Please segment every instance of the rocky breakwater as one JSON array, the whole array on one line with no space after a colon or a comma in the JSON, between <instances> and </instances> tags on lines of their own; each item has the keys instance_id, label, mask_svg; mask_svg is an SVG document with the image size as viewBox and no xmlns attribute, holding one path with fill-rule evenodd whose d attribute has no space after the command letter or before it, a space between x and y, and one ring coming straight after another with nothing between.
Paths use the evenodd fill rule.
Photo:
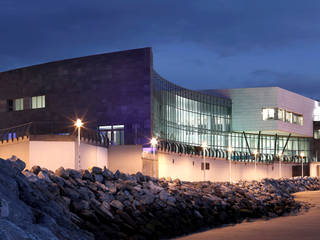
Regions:
<instances>
[{"instance_id":1,"label":"rocky breakwater","mask_svg":"<svg viewBox=\"0 0 320 240\"><path fill-rule=\"evenodd\" d=\"M3 222L12 224L27 236L41 236L37 238L24 238L26 239L151 239L168 238L193 232L208 227L212 227L230 223L236 223L248 218L271 217L280 216L301 209L301 204L296 202L290 194L297 191L314 190L320 190L320 180L316 178L303 178L275 180L266 179L259 182L241 182L236 184L204 182L182 182L178 179L174 180L156 179L139 173L131 175L94 167L90 170L77 171L70 169L59 168L54 173L43 168L36 166L29 171L21 172L24 167L21 161L10 161L0 160L0 197L5 203L1 209L0 228L0 234L9 234L9 230L3 231ZM8 237L2 239L17 239ZM40 235L47 232L47 236ZM26 218L25 222L22 217Z\"/></svg>"}]
</instances>

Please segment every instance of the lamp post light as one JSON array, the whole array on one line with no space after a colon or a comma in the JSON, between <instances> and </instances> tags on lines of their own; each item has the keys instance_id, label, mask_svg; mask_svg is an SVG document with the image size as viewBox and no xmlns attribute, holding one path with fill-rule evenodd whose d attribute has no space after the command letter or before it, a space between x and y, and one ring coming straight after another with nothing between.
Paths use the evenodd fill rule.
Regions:
<instances>
[{"instance_id":1,"label":"lamp post light","mask_svg":"<svg viewBox=\"0 0 320 240\"><path fill-rule=\"evenodd\" d=\"M281 162L282 159L280 158L282 157L282 153L280 152L278 153L279 163L279 180L282 176Z\"/></svg>"},{"instance_id":2,"label":"lamp post light","mask_svg":"<svg viewBox=\"0 0 320 240\"><path fill-rule=\"evenodd\" d=\"M80 170L81 165L80 154L80 147L81 135L80 137L81 132L80 130L83 125L83 121L82 123L81 119L77 119L75 123L76 128L77 126L78 132L78 169Z\"/></svg>"},{"instance_id":3,"label":"lamp post light","mask_svg":"<svg viewBox=\"0 0 320 240\"><path fill-rule=\"evenodd\" d=\"M230 145L227 150L228 151L229 159L229 183L233 182L232 181L231 172L231 167L232 155L233 149Z\"/></svg>"},{"instance_id":4,"label":"lamp post light","mask_svg":"<svg viewBox=\"0 0 320 240\"><path fill-rule=\"evenodd\" d=\"M302 178L304 177L303 164L305 155L304 152L301 152L300 156L301 158L301 164L302 170L301 174Z\"/></svg>"},{"instance_id":5,"label":"lamp post light","mask_svg":"<svg viewBox=\"0 0 320 240\"><path fill-rule=\"evenodd\" d=\"M257 179L257 157L258 153L256 149L254 152L255 161L254 170L255 168L254 175L255 179Z\"/></svg>"},{"instance_id":6,"label":"lamp post light","mask_svg":"<svg viewBox=\"0 0 320 240\"><path fill-rule=\"evenodd\" d=\"M152 170L152 175L154 178L154 168L155 154L155 150L156 146L158 143L157 139L154 137L153 137L150 142L151 145L153 150L153 155Z\"/></svg>"},{"instance_id":7,"label":"lamp post light","mask_svg":"<svg viewBox=\"0 0 320 240\"><path fill-rule=\"evenodd\" d=\"M205 151L208 146L206 142L203 142L201 145L203 152L203 181L207 180L206 179L205 172L205 166L206 168L205 163L206 165L205 156Z\"/></svg>"}]
</instances>

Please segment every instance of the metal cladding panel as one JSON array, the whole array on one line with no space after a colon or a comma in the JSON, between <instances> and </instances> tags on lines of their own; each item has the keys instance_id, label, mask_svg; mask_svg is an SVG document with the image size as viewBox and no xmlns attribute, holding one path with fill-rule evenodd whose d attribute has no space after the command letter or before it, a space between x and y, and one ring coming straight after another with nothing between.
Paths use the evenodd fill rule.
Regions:
<instances>
[{"instance_id":1,"label":"metal cladding panel","mask_svg":"<svg viewBox=\"0 0 320 240\"><path fill-rule=\"evenodd\" d=\"M42 95L46 95L46 107L42 109L31 109L22 111L0 112L0 129L28 122L39 121L72 124L72 120L78 117L82 117L87 127L92 128L103 125L125 124L125 140L126 144L143 143L151 134L150 126L151 110L151 86L152 48L137 49L78 58L48 63L14 70L0 73L0 100L4 100Z\"/></svg>"},{"instance_id":2,"label":"metal cladding panel","mask_svg":"<svg viewBox=\"0 0 320 240\"><path fill-rule=\"evenodd\" d=\"M278 87L265 87L261 88L245 88L235 89L213 90L213 93L216 92L232 99L232 131L249 131L256 132L261 131L267 133L277 132L280 133L290 133L302 136L311 137L313 136L313 120L314 100L305 97ZM262 115L262 108L282 108L289 111L303 115L304 121L303 126L278 120L263 120Z\"/></svg>"},{"instance_id":3,"label":"metal cladding panel","mask_svg":"<svg viewBox=\"0 0 320 240\"><path fill-rule=\"evenodd\" d=\"M292 124L280 121L278 121L278 129L287 132L291 132L299 134L304 136L313 137L313 113L315 105L315 101L311 99L287 90L278 87L278 108L282 108L295 113L302 114L304 122L302 126L296 124Z\"/></svg>"}]
</instances>

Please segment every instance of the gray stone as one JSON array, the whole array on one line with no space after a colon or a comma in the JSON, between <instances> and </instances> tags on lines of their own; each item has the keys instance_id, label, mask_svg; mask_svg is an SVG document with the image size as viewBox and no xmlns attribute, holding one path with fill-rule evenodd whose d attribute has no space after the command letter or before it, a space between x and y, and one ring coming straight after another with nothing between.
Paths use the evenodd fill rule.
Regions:
<instances>
[{"instance_id":1,"label":"gray stone","mask_svg":"<svg viewBox=\"0 0 320 240\"><path fill-rule=\"evenodd\" d=\"M68 179L69 177L69 175L67 171L64 171L66 170L62 167L61 167L57 169L56 168L55 175L56 175L65 179Z\"/></svg>"},{"instance_id":2,"label":"gray stone","mask_svg":"<svg viewBox=\"0 0 320 240\"><path fill-rule=\"evenodd\" d=\"M124 206L119 200L114 200L110 202L110 206L111 206L118 209L123 210Z\"/></svg>"}]
</instances>

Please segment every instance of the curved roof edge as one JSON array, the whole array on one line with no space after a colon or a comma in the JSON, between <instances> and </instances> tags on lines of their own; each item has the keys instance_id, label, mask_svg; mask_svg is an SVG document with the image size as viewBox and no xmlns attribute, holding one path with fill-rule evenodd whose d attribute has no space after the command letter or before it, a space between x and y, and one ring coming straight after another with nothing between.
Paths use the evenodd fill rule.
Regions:
<instances>
[{"instance_id":1,"label":"curved roof edge","mask_svg":"<svg viewBox=\"0 0 320 240\"><path fill-rule=\"evenodd\" d=\"M101 53L90 55L78 57L68 58L60 60L56 60L42 63L30 65L8 70L2 71L0 71L0 74L5 73L13 72L14 71L23 70L36 67L41 67L49 64L53 64L67 62L75 61L79 60L83 60L91 58L109 55L115 55L120 54L133 53L138 51L149 50L151 53L152 51L152 47L145 47L143 48L139 48L126 50L116 51L105 53Z\"/></svg>"}]
</instances>

